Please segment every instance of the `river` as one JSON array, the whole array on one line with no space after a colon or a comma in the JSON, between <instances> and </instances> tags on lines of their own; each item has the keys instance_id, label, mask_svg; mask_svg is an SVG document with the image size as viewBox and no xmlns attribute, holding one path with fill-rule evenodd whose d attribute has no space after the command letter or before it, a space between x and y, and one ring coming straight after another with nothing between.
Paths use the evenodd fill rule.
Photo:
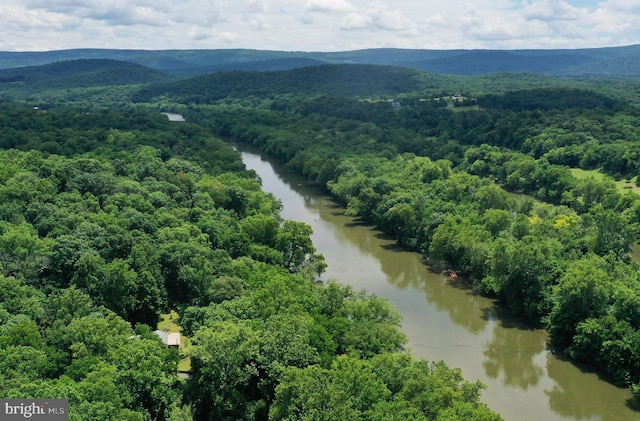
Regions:
<instances>
[{"instance_id":1,"label":"river","mask_svg":"<svg viewBox=\"0 0 640 421\"><path fill-rule=\"evenodd\" d=\"M629 421L640 420L640 412L631 408L633 398L628 390L615 387L599 378L596 374L557 357L546 349L547 335L544 330L530 328L504 312L492 301L479 295L441 274L430 271L419 254L403 251L377 230L345 215L344 210L318 189L274 163L261 157L258 153L243 146L239 148L245 165L261 177L264 190L272 193L283 202L283 218L305 222L313 228L312 240L318 251L324 255L329 267L323 277L387 298L403 316L402 328L409 338L409 346L414 356L432 361L444 360L450 367L460 367L468 381L478 379L488 386L481 399L508 421L569 420Z\"/></svg>"}]
</instances>

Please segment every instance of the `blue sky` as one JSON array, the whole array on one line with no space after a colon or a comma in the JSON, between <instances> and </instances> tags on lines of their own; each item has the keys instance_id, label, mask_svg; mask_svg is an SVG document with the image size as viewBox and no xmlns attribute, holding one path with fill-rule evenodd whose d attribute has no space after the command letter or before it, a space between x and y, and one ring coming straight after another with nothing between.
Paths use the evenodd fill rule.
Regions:
<instances>
[{"instance_id":1,"label":"blue sky","mask_svg":"<svg viewBox=\"0 0 640 421\"><path fill-rule=\"evenodd\" d=\"M571 0L566 2L570 4L577 7L585 7L593 9L597 8L597 7L600 2L601 1L595 0Z\"/></svg>"},{"instance_id":2,"label":"blue sky","mask_svg":"<svg viewBox=\"0 0 640 421\"><path fill-rule=\"evenodd\" d=\"M76 48L165 49L212 48L241 48L316 51L338 51L378 47L448 49L493 49L582 48L640 44L640 0L392 0L70 0L0 0L0 51L37 51Z\"/></svg>"}]
</instances>

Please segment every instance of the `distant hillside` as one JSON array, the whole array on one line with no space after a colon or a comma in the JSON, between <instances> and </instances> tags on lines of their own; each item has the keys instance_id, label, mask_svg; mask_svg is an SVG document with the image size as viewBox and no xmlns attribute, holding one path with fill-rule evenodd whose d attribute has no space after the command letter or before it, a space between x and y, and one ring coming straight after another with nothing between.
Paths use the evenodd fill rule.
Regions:
<instances>
[{"instance_id":1,"label":"distant hillside","mask_svg":"<svg viewBox=\"0 0 640 421\"><path fill-rule=\"evenodd\" d=\"M327 63L323 61L306 58L293 58L258 61L252 61L244 63L227 63L208 67L208 72L213 73L238 70L243 71L258 71L262 72L269 71L284 71L304 67L322 65Z\"/></svg>"},{"instance_id":2,"label":"distant hillside","mask_svg":"<svg viewBox=\"0 0 640 421\"><path fill-rule=\"evenodd\" d=\"M590 58L584 55L562 54L549 54L541 57L517 54L511 52L495 51L473 51L442 58L404 63L406 66L436 73L467 75L479 75L492 73L505 72L554 74L565 73L568 69L575 68L593 62Z\"/></svg>"},{"instance_id":3,"label":"distant hillside","mask_svg":"<svg viewBox=\"0 0 640 421\"><path fill-rule=\"evenodd\" d=\"M278 51L239 49L217 50L131 50L85 49L38 52L0 52L0 68L12 68L47 64L59 61L81 59L113 59L139 64L181 77L188 77L229 70L258 71L272 71L293 69L314 64L372 64L408 67L444 74L477 75L499 72L517 72L536 73L557 76L599 76L633 78L640 78L640 45L587 49L530 50L417 50L385 48L338 52L324 52Z\"/></svg>"},{"instance_id":4,"label":"distant hillside","mask_svg":"<svg viewBox=\"0 0 640 421\"><path fill-rule=\"evenodd\" d=\"M284 71L262 72L247 72L237 71L217 73L179 81L170 84L150 86L142 89L134 96L134 101L147 102L159 96L165 96L181 102L207 103L227 97L262 97L289 93L311 95L320 94L350 96L394 95L399 93L415 91L420 85L419 80L422 72L418 70L387 66L365 65L324 65L307 67Z\"/></svg>"},{"instance_id":5,"label":"distant hillside","mask_svg":"<svg viewBox=\"0 0 640 421\"><path fill-rule=\"evenodd\" d=\"M591 90L586 90L554 87L550 89L544 88L540 88L516 91L511 91L508 95L500 94L489 94L481 96L478 100L478 104L484 108L488 108L515 111L549 110L553 109L558 110L575 108L586 109L605 109L612 110L623 104L614 98Z\"/></svg>"},{"instance_id":6,"label":"distant hillside","mask_svg":"<svg viewBox=\"0 0 640 421\"><path fill-rule=\"evenodd\" d=\"M41 65L59 61L67 61L77 59L107 59L125 61L138 64L181 77L188 77L224 71L236 70L255 71L286 70L316 64L327 64L326 60L316 59L306 53L297 53L240 49L216 50L126 50L94 49L76 49L44 52L0 52L0 68L12 68Z\"/></svg>"},{"instance_id":7,"label":"distant hillside","mask_svg":"<svg viewBox=\"0 0 640 421\"><path fill-rule=\"evenodd\" d=\"M291 58L245 63L241 66L262 70L245 71L241 70L219 71L227 66L233 69L234 64L209 67L210 73L189 78L170 75L131 62L103 59L85 59L65 61L43 65L0 70L0 95L7 98L41 102L66 102L70 100L92 104L114 101L116 97L122 101L151 102L161 97L184 103L209 103L225 98L272 98L281 94L301 96L324 95L361 98L382 97L393 98L401 94L416 94L422 96L446 96L458 92L468 95L498 94L516 90L547 88L551 87L596 90L632 104L640 104L640 91L633 76L626 78L622 75L593 78L577 78L555 77L538 73L503 72L474 75L445 75L406 67L360 64L317 64L316 60ZM288 66L297 66L290 70L278 70Z\"/></svg>"},{"instance_id":8,"label":"distant hillside","mask_svg":"<svg viewBox=\"0 0 640 421\"><path fill-rule=\"evenodd\" d=\"M42 65L0 70L0 88L9 86L33 89L62 89L139 84L170 82L176 78L172 76L138 64L122 61L103 59L80 59L78 60L65 61Z\"/></svg>"}]
</instances>

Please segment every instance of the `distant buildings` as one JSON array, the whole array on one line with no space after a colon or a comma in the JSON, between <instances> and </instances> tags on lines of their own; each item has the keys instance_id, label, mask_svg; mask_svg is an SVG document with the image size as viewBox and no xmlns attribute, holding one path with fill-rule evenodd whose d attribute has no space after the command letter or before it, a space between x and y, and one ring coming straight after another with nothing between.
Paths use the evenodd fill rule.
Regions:
<instances>
[{"instance_id":1,"label":"distant buildings","mask_svg":"<svg viewBox=\"0 0 640 421\"><path fill-rule=\"evenodd\" d=\"M165 112L161 113L164 114L170 120L168 121L177 122L182 122L186 121L182 115L180 114Z\"/></svg>"},{"instance_id":2,"label":"distant buildings","mask_svg":"<svg viewBox=\"0 0 640 421\"><path fill-rule=\"evenodd\" d=\"M181 337L180 333L174 332L168 332L160 330L155 330L154 333L159 336L164 344L168 347L176 347L181 350Z\"/></svg>"}]
</instances>

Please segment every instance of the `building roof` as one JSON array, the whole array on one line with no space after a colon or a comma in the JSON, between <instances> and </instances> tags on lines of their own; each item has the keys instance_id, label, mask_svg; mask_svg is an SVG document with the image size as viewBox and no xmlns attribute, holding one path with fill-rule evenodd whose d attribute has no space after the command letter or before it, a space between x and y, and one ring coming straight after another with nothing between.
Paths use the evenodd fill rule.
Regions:
<instances>
[{"instance_id":1,"label":"building roof","mask_svg":"<svg viewBox=\"0 0 640 421\"><path fill-rule=\"evenodd\" d=\"M162 340L163 343L168 346L180 346L180 333L174 332L168 332L160 330L155 330L154 333L158 335Z\"/></svg>"}]
</instances>

